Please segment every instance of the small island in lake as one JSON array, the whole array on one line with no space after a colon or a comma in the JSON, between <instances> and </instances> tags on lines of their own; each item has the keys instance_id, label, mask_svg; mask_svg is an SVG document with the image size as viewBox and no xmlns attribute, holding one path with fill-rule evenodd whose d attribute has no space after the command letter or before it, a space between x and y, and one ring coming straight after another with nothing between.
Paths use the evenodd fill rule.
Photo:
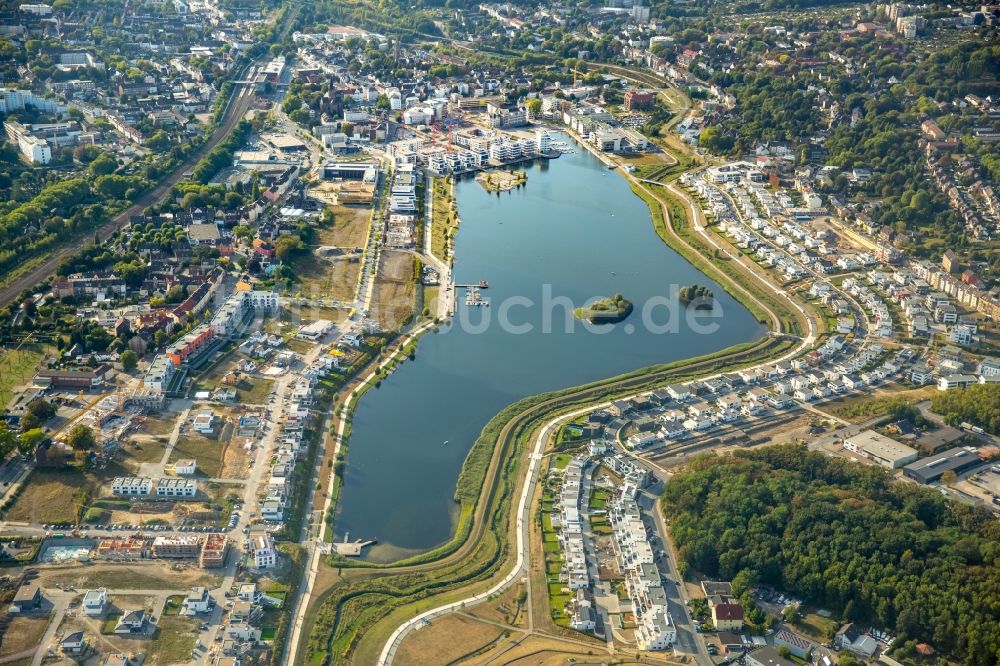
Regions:
<instances>
[{"instance_id":1,"label":"small island in lake","mask_svg":"<svg viewBox=\"0 0 1000 666\"><path fill-rule=\"evenodd\" d=\"M587 306L574 309L574 315L579 319L595 324L606 324L620 322L629 316L633 309L633 304L622 296L622 294L618 293L613 296L600 299Z\"/></svg>"},{"instance_id":2,"label":"small island in lake","mask_svg":"<svg viewBox=\"0 0 1000 666\"><path fill-rule=\"evenodd\" d=\"M687 305L695 302L697 308L711 309L713 307L714 293L706 286L695 284L680 287L679 294L679 301Z\"/></svg>"},{"instance_id":3,"label":"small island in lake","mask_svg":"<svg viewBox=\"0 0 1000 666\"><path fill-rule=\"evenodd\" d=\"M520 187L526 184L528 174L524 171L507 170L503 171L486 171L478 173L475 179L489 192L498 192L512 190Z\"/></svg>"}]
</instances>

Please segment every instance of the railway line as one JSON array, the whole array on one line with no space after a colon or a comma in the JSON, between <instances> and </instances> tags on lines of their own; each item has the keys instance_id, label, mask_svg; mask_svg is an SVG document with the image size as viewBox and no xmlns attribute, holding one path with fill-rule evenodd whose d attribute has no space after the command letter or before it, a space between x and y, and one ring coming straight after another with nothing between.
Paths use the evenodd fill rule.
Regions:
<instances>
[{"instance_id":1,"label":"railway line","mask_svg":"<svg viewBox=\"0 0 1000 666\"><path fill-rule=\"evenodd\" d=\"M244 66L233 85L221 122L215 128L210 137L167 177L137 200L95 230L101 238L105 238L126 225L132 217L141 214L144 209L163 200L171 191L200 160L229 136L239 122L250 108L255 98L253 86L245 80L247 72L262 62L265 57ZM44 261L25 272L0 289L0 307L11 304L23 290L35 287L55 272L63 261L87 245L92 237L89 231L63 245L47 257ZM287 35L294 22L300 8L300 3L293 3L284 21L282 36Z\"/></svg>"}]
</instances>

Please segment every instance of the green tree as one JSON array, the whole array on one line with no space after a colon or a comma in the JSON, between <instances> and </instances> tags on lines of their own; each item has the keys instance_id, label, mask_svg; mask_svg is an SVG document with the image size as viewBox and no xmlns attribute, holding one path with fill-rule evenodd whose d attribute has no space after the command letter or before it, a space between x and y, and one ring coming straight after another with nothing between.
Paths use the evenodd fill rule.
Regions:
<instances>
[{"instance_id":1,"label":"green tree","mask_svg":"<svg viewBox=\"0 0 1000 666\"><path fill-rule=\"evenodd\" d=\"M286 235L280 237L275 244L275 254L276 258L285 263L301 251L303 247L301 240L297 237L293 235Z\"/></svg>"},{"instance_id":2,"label":"green tree","mask_svg":"<svg viewBox=\"0 0 1000 666\"><path fill-rule=\"evenodd\" d=\"M94 431L88 425L78 424L71 429L68 435L67 440L68 445L73 449L79 451L88 451L92 449L96 446L96 437Z\"/></svg>"},{"instance_id":3,"label":"green tree","mask_svg":"<svg viewBox=\"0 0 1000 666\"><path fill-rule=\"evenodd\" d=\"M35 428L21 433L17 447L20 453L24 455L29 455L33 453L39 445L48 438L44 430L40 428Z\"/></svg>"},{"instance_id":4,"label":"green tree","mask_svg":"<svg viewBox=\"0 0 1000 666\"><path fill-rule=\"evenodd\" d=\"M111 153L103 152L91 162L89 168L92 174L96 176L108 175L114 172L118 168L118 163L115 157Z\"/></svg>"},{"instance_id":5,"label":"green tree","mask_svg":"<svg viewBox=\"0 0 1000 666\"><path fill-rule=\"evenodd\" d=\"M25 431L40 427L42 424L41 420L36 416L29 412L22 416L19 423L22 432Z\"/></svg>"},{"instance_id":6,"label":"green tree","mask_svg":"<svg viewBox=\"0 0 1000 666\"><path fill-rule=\"evenodd\" d=\"M17 446L19 442L19 437L17 433L9 429L6 422L0 421L0 458L4 458L12 452Z\"/></svg>"},{"instance_id":7,"label":"green tree","mask_svg":"<svg viewBox=\"0 0 1000 666\"><path fill-rule=\"evenodd\" d=\"M40 398L29 403L27 407L28 412L38 418L42 423L56 415L56 408L49 402L44 399Z\"/></svg>"},{"instance_id":8,"label":"green tree","mask_svg":"<svg viewBox=\"0 0 1000 666\"><path fill-rule=\"evenodd\" d=\"M133 350L127 350L121 353L120 360L123 368L128 372L134 371L138 364L138 356Z\"/></svg>"},{"instance_id":9,"label":"green tree","mask_svg":"<svg viewBox=\"0 0 1000 666\"><path fill-rule=\"evenodd\" d=\"M166 150L173 144L168 134L162 130L158 130L145 141L146 146L154 150L161 151Z\"/></svg>"}]
</instances>

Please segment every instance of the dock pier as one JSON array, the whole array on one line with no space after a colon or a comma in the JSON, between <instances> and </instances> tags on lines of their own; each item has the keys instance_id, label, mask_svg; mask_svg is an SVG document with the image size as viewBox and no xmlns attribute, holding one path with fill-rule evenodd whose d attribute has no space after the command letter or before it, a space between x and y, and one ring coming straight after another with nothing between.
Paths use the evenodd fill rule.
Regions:
<instances>
[{"instance_id":1,"label":"dock pier","mask_svg":"<svg viewBox=\"0 0 1000 666\"><path fill-rule=\"evenodd\" d=\"M349 533L344 535L344 542L337 542L332 544L334 551L339 555L347 557L360 557L364 548L377 543L377 540L363 540L359 539L353 542L348 541L349 537Z\"/></svg>"}]
</instances>

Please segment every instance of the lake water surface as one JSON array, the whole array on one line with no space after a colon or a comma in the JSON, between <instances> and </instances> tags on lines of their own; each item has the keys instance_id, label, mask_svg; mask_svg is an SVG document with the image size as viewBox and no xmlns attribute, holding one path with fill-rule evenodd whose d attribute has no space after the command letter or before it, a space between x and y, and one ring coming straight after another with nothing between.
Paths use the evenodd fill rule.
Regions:
<instances>
[{"instance_id":1,"label":"lake water surface","mask_svg":"<svg viewBox=\"0 0 1000 666\"><path fill-rule=\"evenodd\" d=\"M647 206L631 192L621 173L609 170L585 150L528 167L528 185L511 193L490 194L471 179L455 186L461 224L456 240L455 282L462 285L488 279L490 307L466 308L463 288L458 295L459 314L474 326L488 316L491 323L482 331L458 324L421 338L414 361L408 361L360 400L355 413L343 486L335 526L338 539L377 539L379 543L367 556L382 561L432 548L450 538L458 508L452 499L459 470L471 445L489 419L514 400L544 391L573 386L654 364L705 354L762 336L766 329L741 305L661 241L654 231ZM676 332L653 332L642 325L642 306L650 299L666 297L670 285L705 284L714 290L719 316L714 334L696 332L683 321ZM575 331L566 331L566 308L554 306L555 317L547 318L541 305L548 291L550 302L568 298L575 304L620 292L635 304L635 312L625 321L595 333L569 317ZM530 333L514 332L496 323L503 309L512 325L532 325ZM667 321L667 311L660 309L653 318L659 325ZM525 297L537 305L524 307Z\"/></svg>"}]
</instances>

